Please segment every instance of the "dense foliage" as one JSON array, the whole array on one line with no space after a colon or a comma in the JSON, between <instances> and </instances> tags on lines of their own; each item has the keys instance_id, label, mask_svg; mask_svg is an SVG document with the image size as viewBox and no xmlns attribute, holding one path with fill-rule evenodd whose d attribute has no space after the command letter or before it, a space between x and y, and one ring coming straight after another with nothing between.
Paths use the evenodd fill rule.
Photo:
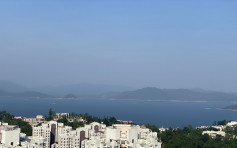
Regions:
<instances>
[{"instance_id":1,"label":"dense foliage","mask_svg":"<svg viewBox=\"0 0 237 148\"><path fill-rule=\"evenodd\" d=\"M107 117L101 118L92 116L87 113L83 114L80 114L78 115L74 113L71 113L70 116L73 120L73 118L77 119L75 118L80 118L84 119L87 124L89 124L93 122L103 123L107 125L105 126L111 126L113 124L117 123L117 119L114 117ZM74 129L78 128L76 127L81 127L85 125L83 124L85 123L76 121L70 122L65 118L62 119L59 119L58 122L64 123L64 125L70 126Z\"/></svg>"},{"instance_id":2,"label":"dense foliage","mask_svg":"<svg viewBox=\"0 0 237 148\"><path fill-rule=\"evenodd\" d=\"M85 123L76 121L70 122L64 117L64 118L57 120L57 122L64 123L65 126L71 126L73 130L74 130L79 127L83 127L85 125L83 124Z\"/></svg>"},{"instance_id":3,"label":"dense foliage","mask_svg":"<svg viewBox=\"0 0 237 148\"><path fill-rule=\"evenodd\" d=\"M215 121L213 125L225 125L230 121L224 120L220 121Z\"/></svg>"},{"instance_id":4,"label":"dense foliage","mask_svg":"<svg viewBox=\"0 0 237 148\"><path fill-rule=\"evenodd\" d=\"M208 135L206 134L202 135L202 129L198 129L194 128L191 126L185 127L182 129L176 129L170 128L164 132L160 132L157 126L153 125L146 124L146 127L158 133L159 138L162 142L162 147L165 148L214 148L232 148L237 147L237 139L233 137L233 134L237 134L237 127L233 128L227 128L228 131L225 132L229 133L226 137L218 136L216 138L212 138Z\"/></svg>"},{"instance_id":5,"label":"dense foliage","mask_svg":"<svg viewBox=\"0 0 237 148\"><path fill-rule=\"evenodd\" d=\"M118 123L116 118L114 117L106 117L102 118L96 117L89 115L87 114L89 113L84 113L86 114L82 114L82 118L86 121L86 123L90 124L88 123L96 122L105 124L107 126L112 126L110 125L114 124Z\"/></svg>"},{"instance_id":6,"label":"dense foliage","mask_svg":"<svg viewBox=\"0 0 237 148\"><path fill-rule=\"evenodd\" d=\"M0 121L6 123L8 123L10 125L17 125L21 128L21 132L26 134L27 136L31 136L32 134L32 127L29 125L30 124L20 119L15 119L14 116L9 113L5 111L1 111L0 114Z\"/></svg>"}]
</instances>

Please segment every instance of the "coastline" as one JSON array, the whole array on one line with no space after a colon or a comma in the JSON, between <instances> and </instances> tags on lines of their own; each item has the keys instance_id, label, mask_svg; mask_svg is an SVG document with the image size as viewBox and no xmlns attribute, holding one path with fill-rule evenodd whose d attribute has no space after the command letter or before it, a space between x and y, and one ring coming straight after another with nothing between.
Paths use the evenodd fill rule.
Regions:
<instances>
[{"instance_id":1,"label":"coastline","mask_svg":"<svg viewBox=\"0 0 237 148\"><path fill-rule=\"evenodd\" d=\"M218 110L226 110L233 111L237 111L237 109L231 109L219 108L215 108Z\"/></svg>"},{"instance_id":2,"label":"coastline","mask_svg":"<svg viewBox=\"0 0 237 148\"><path fill-rule=\"evenodd\" d=\"M110 99L108 100L115 101L113 100L118 101L118 100L125 101L137 101L152 102L186 102L199 103L203 103L208 102L210 101L202 100L192 100L194 101L188 100L146 100L132 99L111 99L113 98Z\"/></svg>"}]
</instances>

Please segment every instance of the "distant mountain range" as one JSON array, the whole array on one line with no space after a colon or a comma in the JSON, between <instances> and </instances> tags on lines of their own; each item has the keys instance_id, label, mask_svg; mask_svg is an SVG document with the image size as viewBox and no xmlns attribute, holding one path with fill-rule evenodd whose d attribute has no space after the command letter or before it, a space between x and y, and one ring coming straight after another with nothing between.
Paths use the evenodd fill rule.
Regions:
<instances>
[{"instance_id":1,"label":"distant mountain range","mask_svg":"<svg viewBox=\"0 0 237 148\"><path fill-rule=\"evenodd\" d=\"M0 90L2 90L12 92L20 92L27 91L30 89L26 87L15 83L9 81L5 81L1 80L0 83Z\"/></svg>"},{"instance_id":2,"label":"distant mountain range","mask_svg":"<svg viewBox=\"0 0 237 148\"><path fill-rule=\"evenodd\" d=\"M2 90L8 92L18 92L33 91L40 92L54 96L64 96L68 94L72 94L80 96L89 95L99 95L110 92L121 92L130 90L134 90L132 88L125 86L118 85L114 85L94 84L84 83L68 85L50 86L30 87L28 87L14 83L15 82L5 81L0 81L0 90Z\"/></svg>"},{"instance_id":3,"label":"distant mountain range","mask_svg":"<svg viewBox=\"0 0 237 148\"><path fill-rule=\"evenodd\" d=\"M80 98L89 99L100 98L105 94L114 94L114 92L118 93L129 90L132 90L132 88L126 86L114 85L93 84L84 83L68 85L52 86L31 87L27 87L8 81L0 81L0 96L4 96L33 97L41 97L39 98L46 97L50 97L59 98L57 97L64 98Z\"/></svg>"},{"instance_id":4,"label":"distant mountain range","mask_svg":"<svg viewBox=\"0 0 237 148\"><path fill-rule=\"evenodd\" d=\"M99 95L110 92L121 92L130 90L134 90L131 88L126 86L114 85L93 84L91 84L85 83L82 83L78 84L67 85L55 86L46 86L35 88L34 89L41 92L50 94L52 95L63 96L66 94L73 94L78 96L83 95Z\"/></svg>"},{"instance_id":5,"label":"distant mountain range","mask_svg":"<svg viewBox=\"0 0 237 148\"><path fill-rule=\"evenodd\" d=\"M237 95L229 94L220 92L206 91L198 91L186 89L161 89L153 87L148 87L133 91L128 91L114 95L108 96L105 97L112 99L134 100L171 100L190 101L221 101L225 100L226 101L237 100Z\"/></svg>"},{"instance_id":6,"label":"distant mountain range","mask_svg":"<svg viewBox=\"0 0 237 148\"><path fill-rule=\"evenodd\" d=\"M84 99L95 99L100 98L109 99L132 100L166 100L189 101L237 101L237 94L202 90L203 89L161 89L153 87L148 87L136 90L131 91L132 89L128 87L121 86L115 85L98 85L82 83L83 84L67 85L54 87L50 87L32 88L30 89L26 87L12 83L13 82L0 81L0 96L9 97L16 97L51 98L59 98L57 97L68 99L73 99L77 98Z\"/></svg>"},{"instance_id":7,"label":"distant mountain range","mask_svg":"<svg viewBox=\"0 0 237 148\"><path fill-rule=\"evenodd\" d=\"M28 98L48 98L53 97L47 94L42 93L34 91L18 92L8 92L1 90L0 91L0 97L13 97Z\"/></svg>"}]
</instances>

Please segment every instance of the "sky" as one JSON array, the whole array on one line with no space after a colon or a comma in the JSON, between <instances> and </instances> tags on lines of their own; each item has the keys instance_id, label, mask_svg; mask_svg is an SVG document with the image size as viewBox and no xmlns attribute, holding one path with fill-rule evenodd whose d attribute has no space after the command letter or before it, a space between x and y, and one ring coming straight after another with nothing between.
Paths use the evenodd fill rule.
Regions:
<instances>
[{"instance_id":1,"label":"sky","mask_svg":"<svg viewBox=\"0 0 237 148\"><path fill-rule=\"evenodd\" d=\"M123 85L135 88L145 87L149 86L163 88L199 88L237 93L237 1L233 0L131 0L50 0L33 1L29 0L0 0L0 80L6 80L29 86L52 85L58 85L82 83Z\"/></svg>"}]
</instances>

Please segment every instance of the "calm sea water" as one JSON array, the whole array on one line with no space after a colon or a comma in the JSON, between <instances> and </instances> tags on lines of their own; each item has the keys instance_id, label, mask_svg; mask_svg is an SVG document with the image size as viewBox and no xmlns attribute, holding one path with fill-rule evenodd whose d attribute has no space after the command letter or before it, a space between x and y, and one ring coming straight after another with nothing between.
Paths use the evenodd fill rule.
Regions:
<instances>
[{"instance_id":1,"label":"calm sea water","mask_svg":"<svg viewBox=\"0 0 237 148\"><path fill-rule=\"evenodd\" d=\"M0 110L5 110L17 116L33 117L39 114L47 115L50 107L57 112L63 112L88 113L94 116L104 117L105 116L114 116L118 119L123 120L131 120L136 123L148 123L157 125L160 127L183 127L189 125L195 126L208 125L212 125L214 121L227 120L237 120L237 111L220 110L216 109L232 105L231 102L186 102L146 101L132 101L110 100L103 100L99 99L91 100L69 100L51 99L19 98L12 98L0 97Z\"/></svg>"}]
</instances>

